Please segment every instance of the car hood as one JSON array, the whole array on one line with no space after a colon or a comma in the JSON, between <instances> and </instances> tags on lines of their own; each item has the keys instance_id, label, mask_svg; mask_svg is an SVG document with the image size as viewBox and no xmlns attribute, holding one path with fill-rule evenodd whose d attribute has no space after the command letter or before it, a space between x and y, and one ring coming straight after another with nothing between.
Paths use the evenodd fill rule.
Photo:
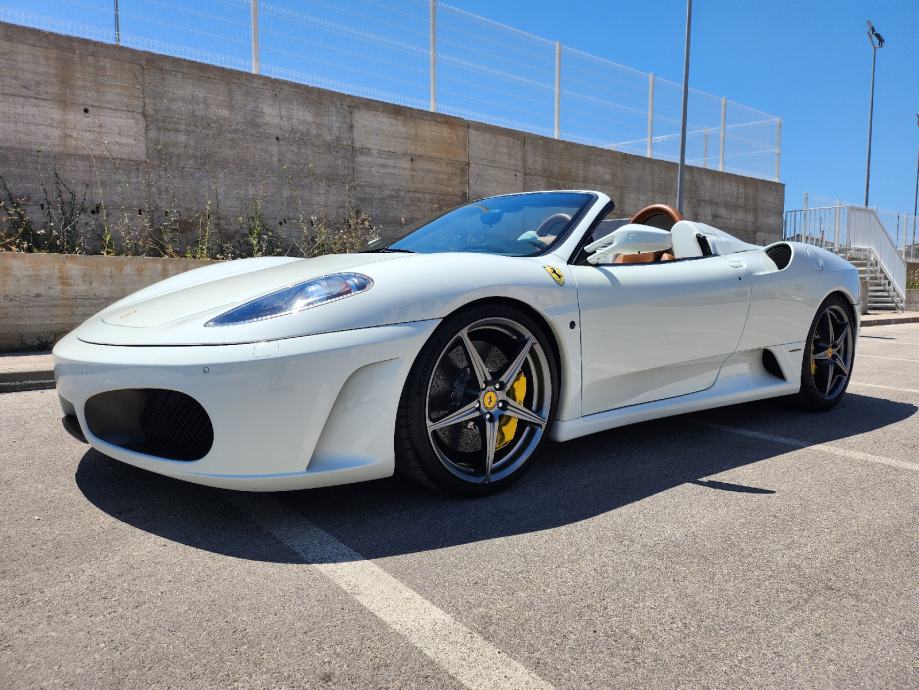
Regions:
<instances>
[{"instance_id":1,"label":"car hood","mask_svg":"<svg viewBox=\"0 0 919 690\"><path fill-rule=\"evenodd\" d=\"M366 254L362 255L332 255L269 266L241 274L215 278L202 283L174 290L116 309L110 308L102 313L102 321L109 325L132 328L147 328L159 326L214 312L221 313L263 295L303 281L337 272L369 266L379 261L391 259L399 255L389 254Z\"/></svg>"},{"instance_id":2,"label":"car hood","mask_svg":"<svg viewBox=\"0 0 919 690\"><path fill-rule=\"evenodd\" d=\"M285 333L279 334L273 319L257 325L205 328L203 324L215 316L268 293L314 278L342 271L368 271L374 264L401 259L405 254L377 254L329 255L310 259L268 258L226 262L191 271L161 282L128 296L91 318L77 329L76 336L86 342L109 345L157 345L222 344L246 342L291 336Z\"/></svg>"},{"instance_id":3,"label":"car hood","mask_svg":"<svg viewBox=\"0 0 919 690\"><path fill-rule=\"evenodd\" d=\"M555 256L521 258L465 253L415 254L394 253L369 253L346 255L331 255L311 259L277 258L253 259L219 263L184 273L130 295L88 320L75 331L76 337L85 342L103 345L143 346L228 345L266 341L441 318L471 301L499 296L566 312L577 304L577 290L573 280L558 282L545 269L550 265L564 273L566 265ZM207 327L210 320L232 308L272 292L306 280L342 271L359 272L371 278L373 287L352 296L293 313L243 324Z\"/></svg>"}]
</instances>

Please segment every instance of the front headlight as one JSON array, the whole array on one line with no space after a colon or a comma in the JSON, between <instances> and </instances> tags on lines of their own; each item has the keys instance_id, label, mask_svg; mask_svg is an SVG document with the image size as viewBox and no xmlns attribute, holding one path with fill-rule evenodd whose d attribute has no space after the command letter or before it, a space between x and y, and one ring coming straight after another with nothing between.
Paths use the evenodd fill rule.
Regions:
<instances>
[{"instance_id":1,"label":"front headlight","mask_svg":"<svg viewBox=\"0 0 919 690\"><path fill-rule=\"evenodd\" d=\"M371 278L357 273L339 273L309 280L260 297L224 313L207 322L205 326L216 326L237 325L294 313L316 306L348 297L367 290L374 284Z\"/></svg>"}]
</instances>

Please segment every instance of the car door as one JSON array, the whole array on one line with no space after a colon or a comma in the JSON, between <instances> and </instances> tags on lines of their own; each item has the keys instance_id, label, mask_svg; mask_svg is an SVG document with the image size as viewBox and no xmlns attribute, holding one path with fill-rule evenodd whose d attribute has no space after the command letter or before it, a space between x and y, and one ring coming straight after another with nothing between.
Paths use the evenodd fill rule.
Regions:
<instances>
[{"instance_id":1,"label":"car door","mask_svg":"<svg viewBox=\"0 0 919 690\"><path fill-rule=\"evenodd\" d=\"M706 389L714 383L721 365L735 351L744 327L750 300L750 282L741 253L647 264L578 265L571 268L578 285L581 326L582 364L582 414L586 415L625 406L684 395Z\"/></svg>"}]
</instances>

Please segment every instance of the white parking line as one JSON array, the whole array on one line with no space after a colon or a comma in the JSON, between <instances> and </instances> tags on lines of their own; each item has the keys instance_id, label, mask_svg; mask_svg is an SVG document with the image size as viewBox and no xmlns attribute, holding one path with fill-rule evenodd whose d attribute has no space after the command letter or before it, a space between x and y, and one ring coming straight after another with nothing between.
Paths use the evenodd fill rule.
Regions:
<instances>
[{"instance_id":1,"label":"white parking line","mask_svg":"<svg viewBox=\"0 0 919 690\"><path fill-rule=\"evenodd\" d=\"M915 471L919 471L919 465L899 460L839 447L823 443L811 443L792 438L736 427L711 423L702 423L703 426L753 438L770 441L779 444L801 449L813 449L843 457L865 460L872 462Z\"/></svg>"},{"instance_id":2,"label":"white parking line","mask_svg":"<svg viewBox=\"0 0 919 690\"><path fill-rule=\"evenodd\" d=\"M872 344L877 344L881 346L891 345L900 346L910 345L914 347L919 346L919 342L903 340L899 338L883 338L867 336L860 336L860 338L866 338L866 342L862 343L862 347Z\"/></svg>"},{"instance_id":3,"label":"white parking line","mask_svg":"<svg viewBox=\"0 0 919 690\"><path fill-rule=\"evenodd\" d=\"M919 363L919 360L915 359L911 359L867 354L862 353L858 353L855 358L868 358L881 359L885 360L906 362Z\"/></svg>"},{"instance_id":4,"label":"white parking line","mask_svg":"<svg viewBox=\"0 0 919 690\"><path fill-rule=\"evenodd\" d=\"M308 520L270 497L238 494L230 497L230 501L278 539L393 629L402 634L414 646L469 688L548 688L552 687L496 647L389 574Z\"/></svg>"},{"instance_id":5,"label":"white parking line","mask_svg":"<svg viewBox=\"0 0 919 690\"><path fill-rule=\"evenodd\" d=\"M914 389L897 387L884 385L867 383L855 381L850 381L850 386L865 387L875 388L914 394L919 394L919 389Z\"/></svg>"}]
</instances>

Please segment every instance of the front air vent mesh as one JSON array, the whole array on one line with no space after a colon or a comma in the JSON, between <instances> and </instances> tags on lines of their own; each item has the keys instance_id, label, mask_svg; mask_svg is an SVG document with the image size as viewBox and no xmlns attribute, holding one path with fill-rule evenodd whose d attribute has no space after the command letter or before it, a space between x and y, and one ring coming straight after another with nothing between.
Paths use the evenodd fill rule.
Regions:
<instances>
[{"instance_id":1,"label":"front air vent mesh","mask_svg":"<svg viewBox=\"0 0 919 690\"><path fill-rule=\"evenodd\" d=\"M779 243L770 246L765 250L770 259L774 261L779 271L787 267L792 257L792 249L789 244Z\"/></svg>"},{"instance_id":2,"label":"front air vent mesh","mask_svg":"<svg viewBox=\"0 0 919 690\"><path fill-rule=\"evenodd\" d=\"M182 461L192 461L202 458L210 451L214 438L211 420L201 404L192 397L177 391L161 389L124 389L101 393L91 397L85 404L85 417L91 434L111 444L160 458Z\"/></svg>"}]
</instances>

